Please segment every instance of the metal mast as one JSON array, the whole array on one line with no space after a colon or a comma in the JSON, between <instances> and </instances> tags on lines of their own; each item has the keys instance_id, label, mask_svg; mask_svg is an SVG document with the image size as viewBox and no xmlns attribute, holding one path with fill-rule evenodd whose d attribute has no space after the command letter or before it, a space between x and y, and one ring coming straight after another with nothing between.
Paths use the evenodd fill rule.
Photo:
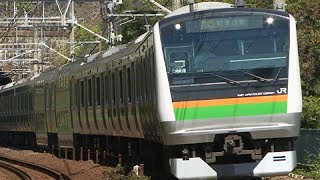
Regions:
<instances>
[{"instance_id":1,"label":"metal mast","mask_svg":"<svg viewBox=\"0 0 320 180\"><path fill-rule=\"evenodd\" d=\"M172 0L172 10L175 10L181 7L181 0Z\"/></svg>"}]
</instances>

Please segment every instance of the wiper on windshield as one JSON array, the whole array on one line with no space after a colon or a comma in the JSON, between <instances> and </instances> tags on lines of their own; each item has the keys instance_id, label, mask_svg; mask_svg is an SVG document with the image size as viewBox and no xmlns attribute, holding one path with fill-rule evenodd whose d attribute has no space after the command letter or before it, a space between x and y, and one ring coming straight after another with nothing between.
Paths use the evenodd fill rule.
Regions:
<instances>
[{"instance_id":1,"label":"wiper on windshield","mask_svg":"<svg viewBox=\"0 0 320 180\"><path fill-rule=\"evenodd\" d=\"M279 75L282 69L282 67L280 67L277 73L277 74L273 80L273 81L277 81L279 77Z\"/></svg>"},{"instance_id":2,"label":"wiper on windshield","mask_svg":"<svg viewBox=\"0 0 320 180\"><path fill-rule=\"evenodd\" d=\"M260 76L256 75L252 73L250 73L246 71L238 70L238 71L251 76L257 79L259 80L257 81L265 82L269 82L267 83L274 81L276 80L274 79L270 79L272 80L264 78Z\"/></svg>"},{"instance_id":3,"label":"wiper on windshield","mask_svg":"<svg viewBox=\"0 0 320 180\"><path fill-rule=\"evenodd\" d=\"M219 78L225 80L225 82L226 82L233 85L239 85L239 82L236 81L222 76L212 73L206 72L202 73L201 74L211 75Z\"/></svg>"}]
</instances>

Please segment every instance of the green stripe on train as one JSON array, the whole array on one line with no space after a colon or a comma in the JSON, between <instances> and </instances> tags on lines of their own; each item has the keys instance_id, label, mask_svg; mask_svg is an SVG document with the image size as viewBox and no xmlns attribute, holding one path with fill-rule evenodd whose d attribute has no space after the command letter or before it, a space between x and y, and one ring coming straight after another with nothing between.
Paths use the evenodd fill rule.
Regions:
<instances>
[{"instance_id":1,"label":"green stripe on train","mask_svg":"<svg viewBox=\"0 0 320 180\"><path fill-rule=\"evenodd\" d=\"M277 114L286 113L287 107L287 102L270 102L268 103L246 104L227 105L223 106L216 106L188 108L177 108L174 110L176 119L177 121L186 120L206 119L217 118L229 117L244 116L250 116L268 114Z\"/></svg>"}]
</instances>

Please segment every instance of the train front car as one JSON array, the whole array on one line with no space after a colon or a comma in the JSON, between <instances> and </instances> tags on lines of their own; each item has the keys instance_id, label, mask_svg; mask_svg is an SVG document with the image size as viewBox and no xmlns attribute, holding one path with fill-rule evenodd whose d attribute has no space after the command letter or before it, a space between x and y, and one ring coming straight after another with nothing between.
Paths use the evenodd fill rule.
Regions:
<instances>
[{"instance_id":1,"label":"train front car","mask_svg":"<svg viewBox=\"0 0 320 180\"><path fill-rule=\"evenodd\" d=\"M295 19L285 12L259 9L243 8L233 8L232 4L220 3L199 3L190 8L184 7L171 13L154 27L157 85L157 100L158 111L164 143L169 155L170 172L179 179L208 178L259 177L287 174L296 166L296 154L293 148L294 141L299 134L300 124L300 115L302 106Z\"/></svg>"}]
</instances>

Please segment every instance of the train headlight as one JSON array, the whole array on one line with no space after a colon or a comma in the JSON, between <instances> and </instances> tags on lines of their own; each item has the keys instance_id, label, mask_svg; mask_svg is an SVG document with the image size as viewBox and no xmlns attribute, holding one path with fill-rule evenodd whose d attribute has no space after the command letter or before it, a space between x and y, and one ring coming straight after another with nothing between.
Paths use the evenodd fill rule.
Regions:
<instances>
[{"instance_id":1,"label":"train headlight","mask_svg":"<svg viewBox=\"0 0 320 180\"><path fill-rule=\"evenodd\" d=\"M175 28L176 30L180 30L181 28L181 24L175 24Z\"/></svg>"},{"instance_id":2,"label":"train headlight","mask_svg":"<svg viewBox=\"0 0 320 180\"><path fill-rule=\"evenodd\" d=\"M272 17L268 17L266 20L266 22L270 25L274 23L274 18Z\"/></svg>"}]
</instances>

